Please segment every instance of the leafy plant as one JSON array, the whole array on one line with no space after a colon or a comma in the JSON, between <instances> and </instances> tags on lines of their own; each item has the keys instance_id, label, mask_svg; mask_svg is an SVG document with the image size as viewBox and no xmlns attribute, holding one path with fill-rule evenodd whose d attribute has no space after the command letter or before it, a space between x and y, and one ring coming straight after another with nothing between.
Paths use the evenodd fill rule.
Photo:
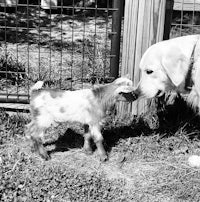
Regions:
<instances>
[{"instance_id":1,"label":"leafy plant","mask_svg":"<svg viewBox=\"0 0 200 202\"><path fill-rule=\"evenodd\" d=\"M24 78L25 80L26 75L25 66L23 63L19 62L15 55L13 51L9 50L10 51L6 51L5 54L1 54L0 57L0 79L5 79L6 81L10 81L13 83L11 84L19 83L23 81ZM3 48L0 49L1 53L4 53Z\"/></svg>"}]
</instances>

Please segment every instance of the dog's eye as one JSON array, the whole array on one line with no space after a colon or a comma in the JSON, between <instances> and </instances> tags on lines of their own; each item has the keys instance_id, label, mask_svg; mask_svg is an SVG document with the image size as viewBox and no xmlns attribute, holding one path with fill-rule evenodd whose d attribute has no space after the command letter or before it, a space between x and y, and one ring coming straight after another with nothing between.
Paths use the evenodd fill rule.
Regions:
<instances>
[{"instance_id":1,"label":"dog's eye","mask_svg":"<svg viewBox=\"0 0 200 202\"><path fill-rule=\"evenodd\" d=\"M153 70L146 70L147 75L148 74L152 74L153 72Z\"/></svg>"}]
</instances>

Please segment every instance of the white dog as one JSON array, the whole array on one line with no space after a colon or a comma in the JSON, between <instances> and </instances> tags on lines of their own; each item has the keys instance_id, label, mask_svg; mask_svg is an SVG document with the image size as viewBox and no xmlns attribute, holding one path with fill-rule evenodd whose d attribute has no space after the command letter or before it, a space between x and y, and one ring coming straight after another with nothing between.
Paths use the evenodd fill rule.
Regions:
<instances>
[{"instance_id":1,"label":"white dog","mask_svg":"<svg viewBox=\"0 0 200 202\"><path fill-rule=\"evenodd\" d=\"M168 40L157 43L148 48L144 54L140 62L141 78L139 83L136 89L132 92L136 99L140 97L152 98L157 96L161 96L167 91L174 90L179 93L188 93L187 102L195 108L200 109L200 35L189 35Z\"/></svg>"},{"instance_id":2,"label":"white dog","mask_svg":"<svg viewBox=\"0 0 200 202\"><path fill-rule=\"evenodd\" d=\"M93 139L96 144L101 160L103 161L107 159L107 155L102 144L103 138L101 134L101 123L103 120L107 110L115 104L121 98L120 94L130 92L132 89L132 81L124 77L122 77L117 79L113 82L109 84L94 87L93 89L85 89L74 91L67 91L48 89L42 89L43 83L42 81L38 81L31 89L31 98L30 102L32 119L30 123L27 126L27 137L32 141L34 149L45 159L48 159L49 157L43 146L42 142L42 138L46 129L51 126L51 124L62 122L79 122L83 124L85 132L84 137L84 148L87 153L91 153L92 151L90 144L90 140Z\"/></svg>"}]
</instances>

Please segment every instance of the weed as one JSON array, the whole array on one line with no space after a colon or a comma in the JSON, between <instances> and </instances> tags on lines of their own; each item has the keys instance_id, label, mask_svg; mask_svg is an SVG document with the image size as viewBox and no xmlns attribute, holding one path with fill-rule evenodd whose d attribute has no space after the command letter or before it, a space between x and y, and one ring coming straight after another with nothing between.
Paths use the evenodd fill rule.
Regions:
<instances>
[{"instance_id":1,"label":"weed","mask_svg":"<svg viewBox=\"0 0 200 202\"><path fill-rule=\"evenodd\" d=\"M86 156L80 149L83 143L79 138L83 132L77 124L71 125L69 124L58 127L49 131L50 136L46 140L63 148L65 144L68 149L62 150L57 149L51 154L52 160L48 161L44 161L30 151L29 144L25 139L23 129L28 119L20 115L9 115L2 111L0 117L2 129L5 135L1 136L0 153L0 178L1 182L0 189L0 200L3 201L199 201L199 178L200 173L198 169L192 168L187 164L187 158L192 154L200 154L198 139L188 133L188 129L183 125L173 134L169 135L167 129L160 133L157 129L151 129L145 121L145 115L141 118L135 117L131 117L124 119L107 120L109 121L104 127L103 133L109 155L109 161L105 163L101 164L97 158L96 152L91 156ZM66 138L58 139L59 144L57 144L57 134L63 134L67 127L72 128L66 132Z\"/></svg>"},{"instance_id":2,"label":"weed","mask_svg":"<svg viewBox=\"0 0 200 202\"><path fill-rule=\"evenodd\" d=\"M13 85L17 83L19 84L21 82L26 78L25 67L25 66L23 63L19 62L14 53L14 51L8 50L5 53L0 55L0 71L1 69L0 76L1 80L11 81L12 86ZM2 53L7 49L5 47L1 47L0 50L1 54Z\"/></svg>"}]
</instances>

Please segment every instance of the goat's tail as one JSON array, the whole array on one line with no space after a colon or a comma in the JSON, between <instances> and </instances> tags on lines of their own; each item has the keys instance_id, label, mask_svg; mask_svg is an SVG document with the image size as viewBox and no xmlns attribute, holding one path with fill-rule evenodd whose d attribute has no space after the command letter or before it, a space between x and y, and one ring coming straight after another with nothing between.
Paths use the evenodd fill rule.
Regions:
<instances>
[{"instance_id":1,"label":"goat's tail","mask_svg":"<svg viewBox=\"0 0 200 202\"><path fill-rule=\"evenodd\" d=\"M36 81L38 82L34 84L30 89L30 93L34 92L32 91L36 91L40 89L41 89L44 83L43 81Z\"/></svg>"}]
</instances>

